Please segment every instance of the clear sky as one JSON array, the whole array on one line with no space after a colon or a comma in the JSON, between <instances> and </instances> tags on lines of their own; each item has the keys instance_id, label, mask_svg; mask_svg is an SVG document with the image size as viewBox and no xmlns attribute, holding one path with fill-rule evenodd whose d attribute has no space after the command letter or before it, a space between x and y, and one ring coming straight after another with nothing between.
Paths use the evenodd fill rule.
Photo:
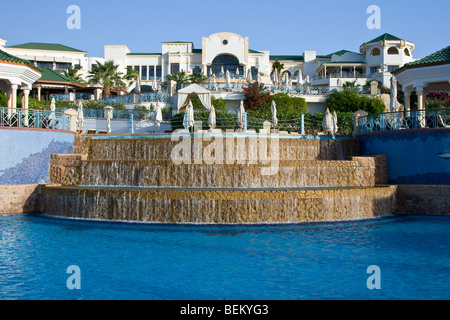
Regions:
<instances>
[{"instance_id":1,"label":"clear sky","mask_svg":"<svg viewBox=\"0 0 450 320\"><path fill-rule=\"evenodd\" d=\"M0 38L7 40L7 46L29 42L59 43L88 52L88 56L104 57L104 45L126 44L132 52L161 52L161 41L189 41L194 43L195 48L201 48L201 38L217 32L233 32L249 38L250 49L269 52L275 55L301 55L305 51L315 51L319 54L327 54L343 49L359 52L360 45L384 33L389 33L415 43L414 58L421 58L450 45L450 21L449 16L450 0L407 1L399 0L328 0L314 1L292 0L190 0L131 0L125 1L109 0L23 0L19 1L2 1L0 16ZM78 5L81 11L81 30L68 30L66 22L70 16L66 9L71 5ZM369 5L377 5L381 11L381 29L369 29L366 22L371 15L366 12Z\"/></svg>"}]
</instances>

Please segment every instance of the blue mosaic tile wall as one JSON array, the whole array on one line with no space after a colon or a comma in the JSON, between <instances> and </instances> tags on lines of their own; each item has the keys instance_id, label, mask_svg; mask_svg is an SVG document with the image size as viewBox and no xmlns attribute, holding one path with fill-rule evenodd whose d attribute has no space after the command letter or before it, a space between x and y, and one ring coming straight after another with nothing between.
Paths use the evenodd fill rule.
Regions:
<instances>
[{"instance_id":1,"label":"blue mosaic tile wall","mask_svg":"<svg viewBox=\"0 0 450 320\"><path fill-rule=\"evenodd\" d=\"M361 151L362 155L386 154L388 159L389 183L394 184L411 184L434 185L450 185L450 130L425 130L395 132L397 133L385 133L365 135L359 137L361 146Z\"/></svg>"},{"instance_id":2,"label":"blue mosaic tile wall","mask_svg":"<svg viewBox=\"0 0 450 320\"><path fill-rule=\"evenodd\" d=\"M50 157L52 153L73 153L75 135L73 133L65 132L50 131L26 129L6 129L2 128L0 131L0 144L1 148L0 155L0 185L14 185L44 183L49 183L49 171Z\"/></svg>"}]
</instances>

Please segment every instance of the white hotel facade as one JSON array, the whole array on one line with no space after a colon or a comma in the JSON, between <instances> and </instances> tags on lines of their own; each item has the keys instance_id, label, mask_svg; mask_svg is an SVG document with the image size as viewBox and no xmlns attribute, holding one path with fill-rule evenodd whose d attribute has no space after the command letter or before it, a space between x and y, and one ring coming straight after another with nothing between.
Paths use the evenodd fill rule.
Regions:
<instances>
[{"instance_id":1,"label":"white hotel facade","mask_svg":"<svg viewBox=\"0 0 450 320\"><path fill-rule=\"evenodd\" d=\"M151 87L155 79L159 85L166 80L167 75L183 70L188 74L199 73L209 76L213 73L218 76L218 82L222 72L228 70L234 82L241 81L235 75L247 75L250 70L253 79L271 85L274 79L272 65L277 60L285 65L280 75L283 80L288 75L292 85L316 87L340 87L346 82L356 81L356 84L363 85L372 80L380 81L384 86L389 87L391 74L406 63L414 61L412 53L415 47L414 43L389 34L384 34L361 45L358 51L340 50L321 56L315 51L305 51L296 55L271 55L269 51L257 51L250 48L249 38L234 33L222 32L202 38L202 48L195 48L193 42L183 41L161 42L161 52L151 53L132 52L125 44L113 45L104 45L104 57L88 57L87 52L62 45L35 43L7 46L5 40L0 40L0 49L22 59L28 60L37 67L47 67L61 72L70 68L81 67L81 74L86 75L98 61L102 63L110 59L120 66L119 71L126 73L127 67L139 70L142 92ZM242 92L222 93L217 92L215 97L223 97L227 102L227 106L234 107L242 97ZM316 106L324 105L325 97L306 97L309 106ZM134 84L129 88L132 92Z\"/></svg>"}]
</instances>

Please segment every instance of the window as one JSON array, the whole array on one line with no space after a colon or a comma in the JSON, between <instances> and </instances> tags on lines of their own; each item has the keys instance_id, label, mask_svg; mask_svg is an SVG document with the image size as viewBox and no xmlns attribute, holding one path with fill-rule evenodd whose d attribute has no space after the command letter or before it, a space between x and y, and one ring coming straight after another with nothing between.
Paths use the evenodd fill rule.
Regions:
<instances>
[{"instance_id":1,"label":"window","mask_svg":"<svg viewBox=\"0 0 450 320\"><path fill-rule=\"evenodd\" d=\"M70 63L58 63L57 61L56 66L56 70L59 71L65 71L71 68L72 66L72 64Z\"/></svg>"},{"instance_id":2,"label":"window","mask_svg":"<svg viewBox=\"0 0 450 320\"><path fill-rule=\"evenodd\" d=\"M398 55L399 53L398 49L394 47L392 47L388 49L388 54L391 55Z\"/></svg>"},{"instance_id":3,"label":"window","mask_svg":"<svg viewBox=\"0 0 450 320\"><path fill-rule=\"evenodd\" d=\"M220 55L215 58L212 62L211 68L212 68L213 73L217 75L218 74L222 73L222 68L224 73L228 70L230 74L235 74L237 69L239 69L239 74L242 75L244 74L244 70L243 66L240 65L238 59L237 60L234 56L228 55Z\"/></svg>"},{"instance_id":4,"label":"window","mask_svg":"<svg viewBox=\"0 0 450 320\"><path fill-rule=\"evenodd\" d=\"M257 80L258 72L258 68L254 66L251 67L251 72L253 80Z\"/></svg>"},{"instance_id":5,"label":"window","mask_svg":"<svg viewBox=\"0 0 450 320\"><path fill-rule=\"evenodd\" d=\"M156 78L157 80L161 80L162 78L162 70L161 66L156 66Z\"/></svg>"},{"instance_id":6,"label":"window","mask_svg":"<svg viewBox=\"0 0 450 320\"><path fill-rule=\"evenodd\" d=\"M180 69L180 67L179 63L171 63L170 66L170 72L171 74L178 73Z\"/></svg>"},{"instance_id":7,"label":"window","mask_svg":"<svg viewBox=\"0 0 450 320\"><path fill-rule=\"evenodd\" d=\"M53 62L39 62L39 61L35 64L37 64L37 67L42 68L47 68L45 67L52 69L53 69Z\"/></svg>"},{"instance_id":8,"label":"window","mask_svg":"<svg viewBox=\"0 0 450 320\"><path fill-rule=\"evenodd\" d=\"M369 55L374 56L379 56L380 54L380 50L378 48L374 48L371 52L371 54Z\"/></svg>"},{"instance_id":9,"label":"window","mask_svg":"<svg viewBox=\"0 0 450 320\"><path fill-rule=\"evenodd\" d=\"M149 80L153 80L154 78L155 67L153 66L149 66Z\"/></svg>"},{"instance_id":10,"label":"window","mask_svg":"<svg viewBox=\"0 0 450 320\"><path fill-rule=\"evenodd\" d=\"M408 48L405 48L404 50L404 54L407 56L412 56L410 54L410 50L409 52Z\"/></svg>"},{"instance_id":11,"label":"window","mask_svg":"<svg viewBox=\"0 0 450 320\"><path fill-rule=\"evenodd\" d=\"M370 74L374 74L378 72L378 67L370 67Z\"/></svg>"},{"instance_id":12,"label":"window","mask_svg":"<svg viewBox=\"0 0 450 320\"><path fill-rule=\"evenodd\" d=\"M193 68L193 73L197 73L201 74L202 70L201 71L201 67L197 66Z\"/></svg>"},{"instance_id":13,"label":"window","mask_svg":"<svg viewBox=\"0 0 450 320\"><path fill-rule=\"evenodd\" d=\"M141 80L145 80L144 81L148 79L147 73L148 67L146 66L142 66L141 69Z\"/></svg>"},{"instance_id":14,"label":"window","mask_svg":"<svg viewBox=\"0 0 450 320\"><path fill-rule=\"evenodd\" d=\"M392 73L396 71L399 67L400 66L388 66L388 72Z\"/></svg>"}]
</instances>

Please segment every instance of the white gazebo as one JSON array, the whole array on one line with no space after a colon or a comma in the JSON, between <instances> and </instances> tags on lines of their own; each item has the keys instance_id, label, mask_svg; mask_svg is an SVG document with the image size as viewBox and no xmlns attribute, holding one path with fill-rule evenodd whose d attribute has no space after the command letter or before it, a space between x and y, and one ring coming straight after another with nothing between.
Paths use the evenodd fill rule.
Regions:
<instances>
[{"instance_id":1,"label":"white gazebo","mask_svg":"<svg viewBox=\"0 0 450 320\"><path fill-rule=\"evenodd\" d=\"M35 82L41 77L41 72L27 61L14 56L0 49L0 90L6 93L7 97L8 116L16 112L17 98L19 91L23 91L23 108L28 109L29 94L33 84Z\"/></svg>"},{"instance_id":2,"label":"white gazebo","mask_svg":"<svg viewBox=\"0 0 450 320\"><path fill-rule=\"evenodd\" d=\"M405 96L405 109L410 111L410 97L412 92L416 92L417 96L417 109L421 110L425 109L425 102L427 94L434 92L445 92L450 93L450 46L449 46L422 59L406 64L401 68L397 70L394 74L397 80L402 86Z\"/></svg>"},{"instance_id":3,"label":"white gazebo","mask_svg":"<svg viewBox=\"0 0 450 320\"><path fill-rule=\"evenodd\" d=\"M178 98L177 109L180 110L186 107L193 96L198 96L202 104L207 110L211 110L211 92L205 88L197 84L192 84L182 89L178 90Z\"/></svg>"}]
</instances>

